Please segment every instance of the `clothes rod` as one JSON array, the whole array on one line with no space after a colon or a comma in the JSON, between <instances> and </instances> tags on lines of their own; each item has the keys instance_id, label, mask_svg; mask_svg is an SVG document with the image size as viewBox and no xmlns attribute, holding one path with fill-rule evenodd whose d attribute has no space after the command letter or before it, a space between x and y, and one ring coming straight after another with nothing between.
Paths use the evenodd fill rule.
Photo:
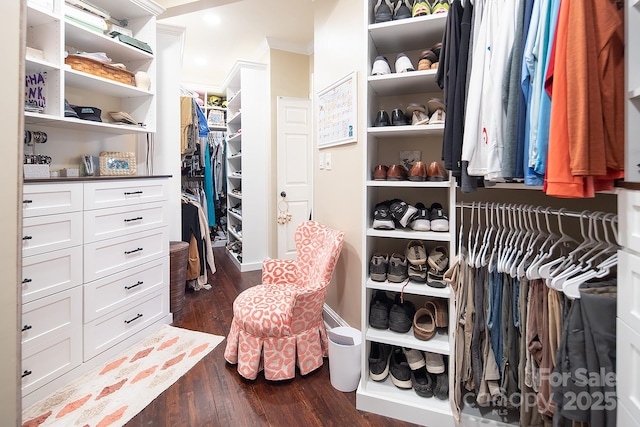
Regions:
<instances>
[{"instance_id":1,"label":"clothes rod","mask_svg":"<svg viewBox=\"0 0 640 427\"><path fill-rule=\"evenodd\" d=\"M531 209L534 213L537 209L537 213L552 215L558 215L576 218L585 218L587 219L594 214L598 214L607 215L607 212L599 211L587 211L587 210L580 212L571 211L563 209L555 209L548 207L510 203L490 202L477 202L473 203L465 202L456 202L456 208L466 208L468 209L473 208L477 209L496 208L511 210L514 210L518 208L522 208ZM614 216L606 219L617 223L617 214L614 214Z\"/></svg>"}]
</instances>

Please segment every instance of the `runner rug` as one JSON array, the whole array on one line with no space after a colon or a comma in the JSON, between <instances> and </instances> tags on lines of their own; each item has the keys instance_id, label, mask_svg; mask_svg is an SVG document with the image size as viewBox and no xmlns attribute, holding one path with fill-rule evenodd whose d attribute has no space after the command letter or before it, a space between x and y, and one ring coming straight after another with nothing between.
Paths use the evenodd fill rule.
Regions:
<instances>
[{"instance_id":1,"label":"runner rug","mask_svg":"<svg viewBox=\"0 0 640 427\"><path fill-rule=\"evenodd\" d=\"M123 425L139 412L161 393L181 377L207 354L223 341L224 337L164 325L158 331L126 350L120 355L53 393L49 396L27 408L22 413L23 427L30 427L54 425L59 426L79 426L102 427Z\"/></svg>"}]
</instances>

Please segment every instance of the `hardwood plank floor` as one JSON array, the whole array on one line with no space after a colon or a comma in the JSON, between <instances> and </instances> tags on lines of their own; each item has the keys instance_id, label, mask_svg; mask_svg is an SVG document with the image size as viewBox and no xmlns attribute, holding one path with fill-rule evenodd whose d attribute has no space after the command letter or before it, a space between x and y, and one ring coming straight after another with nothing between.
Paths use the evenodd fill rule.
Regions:
<instances>
[{"instance_id":1,"label":"hardwood plank floor","mask_svg":"<svg viewBox=\"0 0 640 427\"><path fill-rule=\"evenodd\" d=\"M235 366L227 364L223 356L226 340L219 345L186 374L125 425L129 427L156 426L187 427L224 426L242 427L247 426L380 426L408 427L413 425L393 419L355 410L355 392L343 393L333 388L330 382L328 359L320 369L304 377L298 374L294 380L277 382L266 381L261 374L255 381L244 380L237 372ZM217 272L210 276L211 290L188 291L182 313L174 322L174 326L220 335L227 337L232 318L232 303L239 292L260 282L260 271L240 273L231 262L223 248L213 248Z\"/></svg>"}]
</instances>

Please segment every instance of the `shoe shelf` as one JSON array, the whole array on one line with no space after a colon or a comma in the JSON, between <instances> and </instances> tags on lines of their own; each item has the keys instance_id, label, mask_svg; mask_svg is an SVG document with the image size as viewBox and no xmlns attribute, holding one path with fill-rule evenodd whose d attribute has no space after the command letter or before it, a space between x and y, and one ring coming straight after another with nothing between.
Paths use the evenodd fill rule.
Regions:
<instances>
[{"instance_id":1,"label":"shoe shelf","mask_svg":"<svg viewBox=\"0 0 640 427\"><path fill-rule=\"evenodd\" d=\"M235 218L241 221L242 220L242 216L232 211L230 211L228 212L230 216Z\"/></svg>"},{"instance_id":2,"label":"shoe shelf","mask_svg":"<svg viewBox=\"0 0 640 427\"><path fill-rule=\"evenodd\" d=\"M59 73L60 67L54 63L49 61L37 58L31 58L27 57L25 61L25 70L26 74L31 74L39 72L45 72L50 73L54 71Z\"/></svg>"},{"instance_id":3,"label":"shoe shelf","mask_svg":"<svg viewBox=\"0 0 640 427\"><path fill-rule=\"evenodd\" d=\"M444 355L450 355L449 335L445 332L438 330L434 336L430 339L425 341L415 338L413 331L413 326L407 333L400 333L389 330L381 330L368 327L366 331L366 340L371 341L385 343L400 347L416 349L422 351L438 353Z\"/></svg>"},{"instance_id":4,"label":"shoe shelf","mask_svg":"<svg viewBox=\"0 0 640 427\"><path fill-rule=\"evenodd\" d=\"M367 129L368 133L377 137L378 138L394 138L407 136L408 137L427 135L442 135L444 128L444 124L436 124L430 125L415 125L392 126L370 127Z\"/></svg>"},{"instance_id":5,"label":"shoe shelf","mask_svg":"<svg viewBox=\"0 0 640 427\"><path fill-rule=\"evenodd\" d=\"M439 13L441 14L430 15L380 23L370 24L368 28L369 35L372 43L380 54L391 52L397 52L411 50L424 49L430 47L424 45L424 40L441 39L446 25L447 13Z\"/></svg>"},{"instance_id":6,"label":"shoe shelf","mask_svg":"<svg viewBox=\"0 0 640 427\"><path fill-rule=\"evenodd\" d=\"M636 9L640 10L640 0L631 0L631 6L636 8Z\"/></svg>"},{"instance_id":7,"label":"shoe shelf","mask_svg":"<svg viewBox=\"0 0 640 427\"><path fill-rule=\"evenodd\" d=\"M420 70L403 73L394 73L382 75L369 76L368 81L371 89L379 96L412 94L418 92L428 92L441 91L436 82L435 77L437 70Z\"/></svg>"},{"instance_id":8,"label":"shoe shelf","mask_svg":"<svg viewBox=\"0 0 640 427\"><path fill-rule=\"evenodd\" d=\"M154 94L147 90L141 89L136 87L86 73L70 69L65 70L65 85L72 87L85 90L90 90L94 93L100 93L121 98L146 97L150 97Z\"/></svg>"},{"instance_id":9,"label":"shoe shelf","mask_svg":"<svg viewBox=\"0 0 640 427\"><path fill-rule=\"evenodd\" d=\"M400 283L395 283L387 281L381 282L377 282L370 279L366 281L366 288L374 290L382 290L390 292L404 292L408 294L444 298L450 298L452 294L450 288L435 288L423 283L419 283L411 281L407 283L404 282Z\"/></svg>"},{"instance_id":10,"label":"shoe shelf","mask_svg":"<svg viewBox=\"0 0 640 427\"><path fill-rule=\"evenodd\" d=\"M376 229L369 227L366 233L367 237L380 237L406 239L432 241L447 242L451 240L452 236L451 232L416 231L409 229L383 230Z\"/></svg>"},{"instance_id":11,"label":"shoe shelf","mask_svg":"<svg viewBox=\"0 0 640 427\"><path fill-rule=\"evenodd\" d=\"M229 118L228 117L227 124L229 126L234 126L238 125L239 126L241 122L241 112L236 112L234 115Z\"/></svg>"},{"instance_id":12,"label":"shoe shelf","mask_svg":"<svg viewBox=\"0 0 640 427\"><path fill-rule=\"evenodd\" d=\"M449 188L452 183L449 181L410 181L406 180L396 181L382 181L370 180L366 182L367 187L389 187L412 188Z\"/></svg>"},{"instance_id":13,"label":"shoe shelf","mask_svg":"<svg viewBox=\"0 0 640 427\"><path fill-rule=\"evenodd\" d=\"M230 228L228 228L228 233L232 235L235 239L241 242L242 242L242 237L233 230ZM232 214L232 212L229 212L229 214ZM234 216L233 214L232 216ZM235 216L237 216L236 214Z\"/></svg>"},{"instance_id":14,"label":"shoe shelf","mask_svg":"<svg viewBox=\"0 0 640 427\"><path fill-rule=\"evenodd\" d=\"M632 89L628 92L628 96L629 100L636 100L640 99L640 87ZM640 3L640 0L638 0L639 1Z\"/></svg>"}]
</instances>

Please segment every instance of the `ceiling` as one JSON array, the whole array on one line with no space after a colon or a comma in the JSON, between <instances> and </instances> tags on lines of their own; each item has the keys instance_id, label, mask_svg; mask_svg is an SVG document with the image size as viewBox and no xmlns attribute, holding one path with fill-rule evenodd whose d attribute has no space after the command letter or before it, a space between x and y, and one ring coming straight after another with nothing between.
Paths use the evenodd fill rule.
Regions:
<instances>
[{"instance_id":1,"label":"ceiling","mask_svg":"<svg viewBox=\"0 0 640 427\"><path fill-rule=\"evenodd\" d=\"M313 45L313 0L154 0L167 10L158 17L158 23L186 28L183 61L183 83L208 88L220 88L228 74L237 60L259 61L268 47L306 54L312 53Z\"/></svg>"}]
</instances>

